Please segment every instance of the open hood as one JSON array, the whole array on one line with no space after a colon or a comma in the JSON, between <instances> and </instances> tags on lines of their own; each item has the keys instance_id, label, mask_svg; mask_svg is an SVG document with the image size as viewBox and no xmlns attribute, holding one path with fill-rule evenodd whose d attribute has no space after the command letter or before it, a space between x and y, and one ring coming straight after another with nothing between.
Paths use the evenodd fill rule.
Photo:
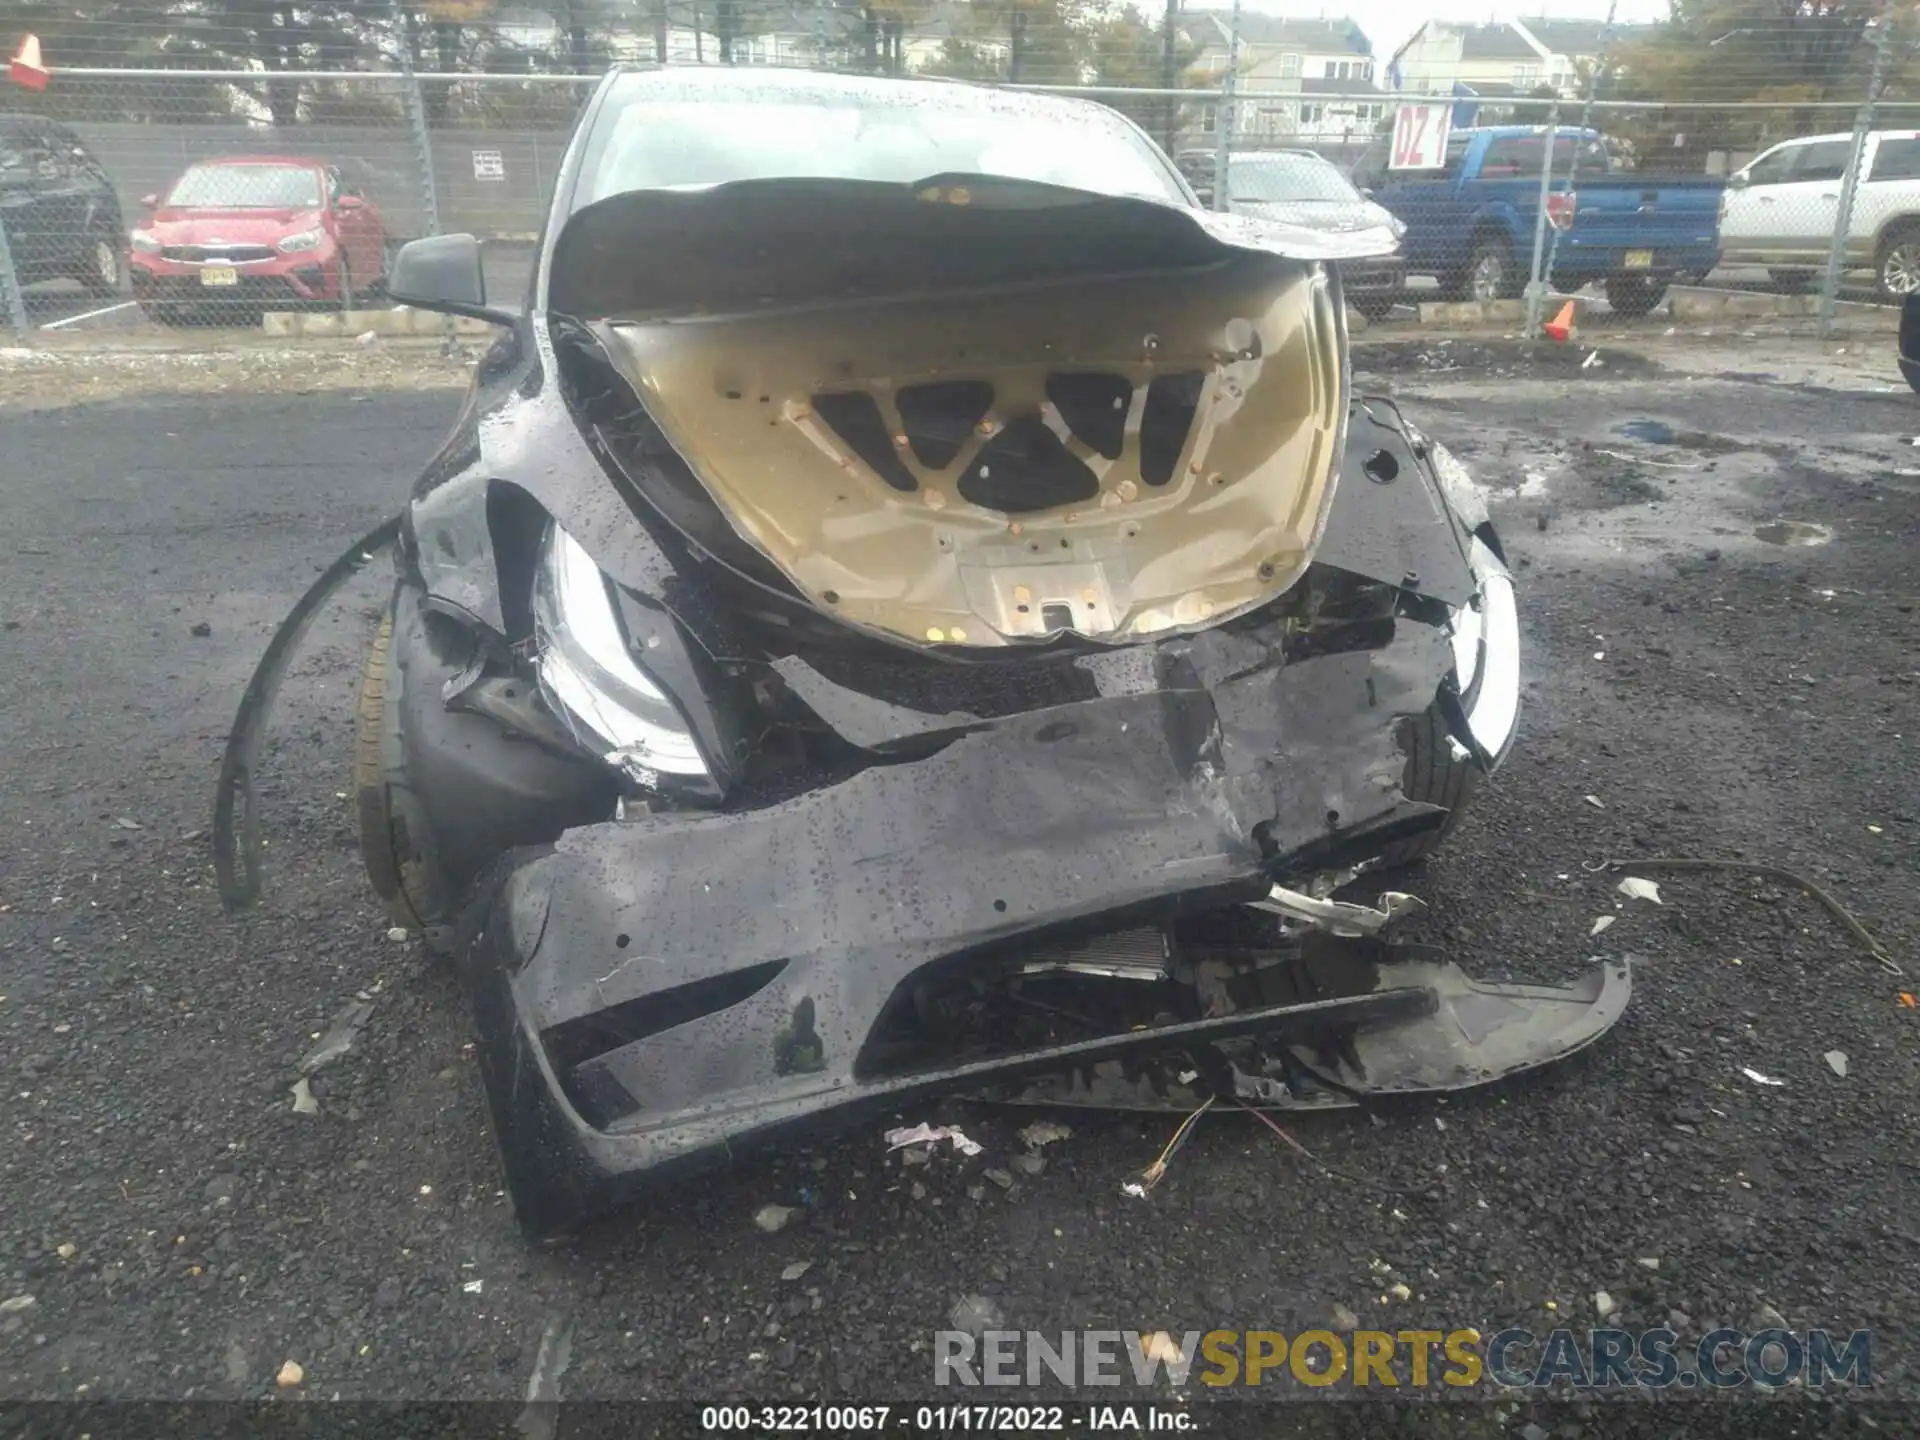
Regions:
<instances>
[{"instance_id":1,"label":"open hood","mask_svg":"<svg viewBox=\"0 0 1920 1440\"><path fill-rule=\"evenodd\" d=\"M1310 562L1337 474L1347 408L1345 334L1336 276L1320 260L1387 253L1391 232L1334 232L987 177L938 177L910 186L848 181L771 181L623 195L582 210L555 244L548 309L588 321L662 433L735 528L826 614L921 645L1003 646L1066 632L1113 643L1218 622L1286 591Z\"/></svg>"}]
</instances>

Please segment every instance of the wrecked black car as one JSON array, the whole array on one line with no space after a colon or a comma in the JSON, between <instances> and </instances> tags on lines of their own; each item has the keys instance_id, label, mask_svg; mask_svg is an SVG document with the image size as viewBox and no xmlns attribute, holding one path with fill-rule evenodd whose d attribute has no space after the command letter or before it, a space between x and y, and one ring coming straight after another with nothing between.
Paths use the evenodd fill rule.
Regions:
<instances>
[{"instance_id":1,"label":"wrecked black car","mask_svg":"<svg viewBox=\"0 0 1920 1440\"><path fill-rule=\"evenodd\" d=\"M1389 930L1418 900L1390 889L1367 904L1335 893L1429 852L1513 741L1520 688L1514 592L1479 491L1457 463L1384 399L1352 393L1338 262L1390 251L1391 232L1329 231L1209 212L1137 126L1104 106L958 85L757 71L614 73L589 101L569 150L524 308L491 303L471 236L430 237L400 252L391 289L407 303L498 323L457 427L396 520L349 551L288 618L243 700L221 781L215 838L224 893L246 905L260 889L251 779L278 674L325 596L391 541L398 577L361 686L354 783L367 871L397 920L454 960L470 991L494 1123L520 1224L552 1235L659 1179L825 1123L889 1113L932 1092L1053 1105L1319 1107L1475 1085L1562 1057L1604 1032L1627 1002L1627 968L1598 965L1570 989L1483 984Z\"/></svg>"}]
</instances>

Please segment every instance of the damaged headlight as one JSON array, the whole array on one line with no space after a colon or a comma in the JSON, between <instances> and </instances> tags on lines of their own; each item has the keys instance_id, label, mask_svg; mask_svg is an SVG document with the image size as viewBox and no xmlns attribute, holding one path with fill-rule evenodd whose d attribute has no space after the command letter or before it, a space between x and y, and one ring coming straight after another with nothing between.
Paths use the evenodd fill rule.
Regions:
<instances>
[{"instance_id":1,"label":"damaged headlight","mask_svg":"<svg viewBox=\"0 0 1920 1440\"><path fill-rule=\"evenodd\" d=\"M538 683L546 703L571 730L579 743L644 786L653 784L659 776L704 777L710 775L696 742L671 697L634 661L607 579L581 545L557 525L550 525L534 584L533 609Z\"/></svg>"}]
</instances>

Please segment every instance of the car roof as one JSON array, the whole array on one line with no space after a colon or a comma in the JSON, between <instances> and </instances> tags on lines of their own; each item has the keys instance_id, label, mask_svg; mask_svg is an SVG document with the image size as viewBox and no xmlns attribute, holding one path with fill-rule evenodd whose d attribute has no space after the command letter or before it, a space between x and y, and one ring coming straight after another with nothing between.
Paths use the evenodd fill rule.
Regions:
<instances>
[{"instance_id":1,"label":"car roof","mask_svg":"<svg viewBox=\"0 0 1920 1440\"><path fill-rule=\"evenodd\" d=\"M259 155L238 155L209 157L193 161L189 168L201 168L219 166L248 166L252 165L319 169L328 167L332 162L311 157Z\"/></svg>"}]
</instances>

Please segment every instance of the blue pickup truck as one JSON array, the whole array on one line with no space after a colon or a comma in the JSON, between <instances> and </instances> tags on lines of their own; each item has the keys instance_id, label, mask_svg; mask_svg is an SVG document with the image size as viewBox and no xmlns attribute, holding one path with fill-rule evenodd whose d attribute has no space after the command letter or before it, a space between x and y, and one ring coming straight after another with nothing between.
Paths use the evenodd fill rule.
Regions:
<instances>
[{"instance_id":1,"label":"blue pickup truck","mask_svg":"<svg viewBox=\"0 0 1920 1440\"><path fill-rule=\"evenodd\" d=\"M1530 271L1547 127L1514 125L1458 129L1448 138L1444 170L1388 171L1388 141L1382 136L1353 170L1354 182L1408 226L1401 248L1409 273L1435 276L1449 297L1486 300L1520 295ZM1560 232L1550 284L1562 292L1601 282L1615 312L1643 315L1657 305L1676 275L1707 273L1719 261L1718 214L1723 181L1709 176L1656 176L1632 171L1597 132L1568 127L1554 131L1554 166L1547 208L1550 224Z\"/></svg>"}]
</instances>

